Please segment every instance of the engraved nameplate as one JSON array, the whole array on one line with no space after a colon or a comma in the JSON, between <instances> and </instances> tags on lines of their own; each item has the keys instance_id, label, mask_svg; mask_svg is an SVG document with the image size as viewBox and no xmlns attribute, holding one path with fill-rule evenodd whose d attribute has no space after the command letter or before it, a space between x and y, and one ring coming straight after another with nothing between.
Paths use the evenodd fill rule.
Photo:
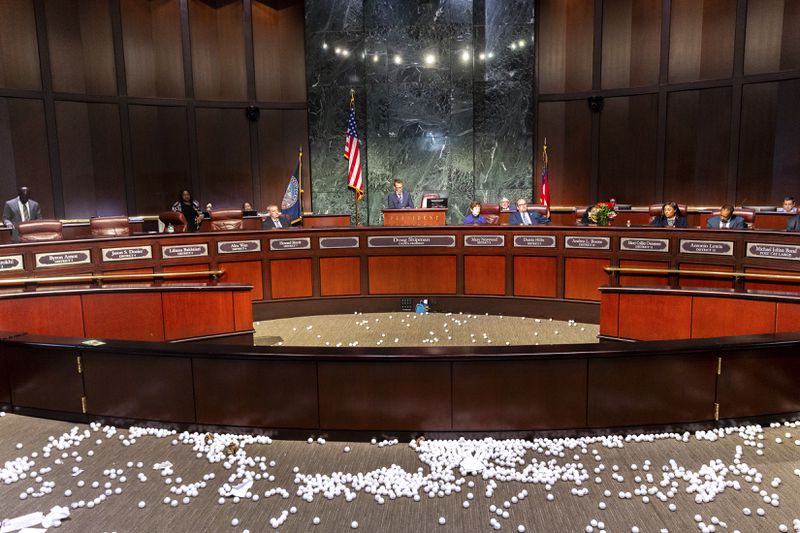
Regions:
<instances>
[{"instance_id":1,"label":"engraved nameplate","mask_svg":"<svg viewBox=\"0 0 800 533\"><path fill-rule=\"evenodd\" d=\"M23 263L23 257L20 253L20 255L16 255L4 256L0 257L0 271L8 272L13 271L23 270L24 266Z\"/></svg>"},{"instance_id":2,"label":"engraved nameplate","mask_svg":"<svg viewBox=\"0 0 800 533\"><path fill-rule=\"evenodd\" d=\"M397 236L372 236L368 237L368 247L454 247L456 243L456 239L454 235L401 235Z\"/></svg>"},{"instance_id":3,"label":"engraved nameplate","mask_svg":"<svg viewBox=\"0 0 800 533\"><path fill-rule=\"evenodd\" d=\"M733 241L720 241L692 240L682 239L680 242L680 252L690 254L717 255L733 255Z\"/></svg>"},{"instance_id":4,"label":"engraved nameplate","mask_svg":"<svg viewBox=\"0 0 800 533\"><path fill-rule=\"evenodd\" d=\"M556 236L552 235L515 235L513 241L514 247L552 248L556 248Z\"/></svg>"},{"instance_id":5,"label":"engraved nameplate","mask_svg":"<svg viewBox=\"0 0 800 533\"><path fill-rule=\"evenodd\" d=\"M756 257L773 259L792 260L796 260L800 261L800 246L796 245L761 243L748 243L746 251L747 257Z\"/></svg>"},{"instance_id":6,"label":"engraved nameplate","mask_svg":"<svg viewBox=\"0 0 800 533\"><path fill-rule=\"evenodd\" d=\"M577 236L565 236L565 247L573 249L595 249L606 250L610 249L610 237L599 237Z\"/></svg>"},{"instance_id":7,"label":"engraved nameplate","mask_svg":"<svg viewBox=\"0 0 800 533\"><path fill-rule=\"evenodd\" d=\"M669 239L634 238L624 237L620 239L620 246L621 250L632 251L665 252L669 252Z\"/></svg>"},{"instance_id":8,"label":"engraved nameplate","mask_svg":"<svg viewBox=\"0 0 800 533\"><path fill-rule=\"evenodd\" d=\"M87 264L91 262L90 254L90 250L83 250L59 252L36 253L35 258L35 263L37 268L44 267L50 267L72 265Z\"/></svg>"},{"instance_id":9,"label":"engraved nameplate","mask_svg":"<svg viewBox=\"0 0 800 533\"><path fill-rule=\"evenodd\" d=\"M353 248L359 248L360 244L360 239L356 236L351 237L321 237L319 240L319 245L321 249L330 249Z\"/></svg>"},{"instance_id":10,"label":"engraved nameplate","mask_svg":"<svg viewBox=\"0 0 800 533\"><path fill-rule=\"evenodd\" d=\"M190 257L200 257L208 255L208 246L205 242L201 244L177 245L162 246L162 257L166 259L172 259Z\"/></svg>"},{"instance_id":11,"label":"engraved nameplate","mask_svg":"<svg viewBox=\"0 0 800 533\"><path fill-rule=\"evenodd\" d=\"M261 244L260 240L240 240L238 241L222 241L217 243L217 252L220 254L231 254L236 253L257 252L261 252Z\"/></svg>"},{"instance_id":12,"label":"engraved nameplate","mask_svg":"<svg viewBox=\"0 0 800 533\"><path fill-rule=\"evenodd\" d=\"M311 239L307 236L302 238L292 238L270 239L270 250L275 251L279 251L302 250L311 248Z\"/></svg>"},{"instance_id":13,"label":"engraved nameplate","mask_svg":"<svg viewBox=\"0 0 800 533\"><path fill-rule=\"evenodd\" d=\"M503 247L505 244L505 237L502 235L464 235L464 246L479 247Z\"/></svg>"},{"instance_id":14,"label":"engraved nameplate","mask_svg":"<svg viewBox=\"0 0 800 533\"><path fill-rule=\"evenodd\" d=\"M119 247L111 248L102 248L102 262L108 262L134 260L152 259L152 248L149 244L144 246Z\"/></svg>"}]
</instances>

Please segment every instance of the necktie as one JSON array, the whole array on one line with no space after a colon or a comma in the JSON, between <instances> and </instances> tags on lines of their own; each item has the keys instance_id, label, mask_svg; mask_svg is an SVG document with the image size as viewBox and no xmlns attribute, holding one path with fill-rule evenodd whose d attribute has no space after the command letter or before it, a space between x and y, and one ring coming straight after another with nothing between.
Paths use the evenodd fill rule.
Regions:
<instances>
[{"instance_id":1,"label":"necktie","mask_svg":"<svg viewBox=\"0 0 800 533\"><path fill-rule=\"evenodd\" d=\"M28 221L30 218L29 209L27 203L23 203L22 206L22 221Z\"/></svg>"},{"instance_id":2,"label":"necktie","mask_svg":"<svg viewBox=\"0 0 800 533\"><path fill-rule=\"evenodd\" d=\"M531 220L528 213L526 212L524 213L523 214L523 221L525 225L531 225Z\"/></svg>"},{"instance_id":3,"label":"necktie","mask_svg":"<svg viewBox=\"0 0 800 533\"><path fill-rule=\"evenodd\" d=\"M279 218L277 219L275 219L275 224L276 228L282 228L282 226Z\"/></svg>"}]
</instances>

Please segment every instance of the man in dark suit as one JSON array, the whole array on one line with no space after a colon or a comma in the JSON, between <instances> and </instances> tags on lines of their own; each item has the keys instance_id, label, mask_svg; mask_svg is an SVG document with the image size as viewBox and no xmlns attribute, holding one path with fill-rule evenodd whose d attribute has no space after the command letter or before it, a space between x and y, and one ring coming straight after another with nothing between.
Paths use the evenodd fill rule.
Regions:
<instances>
[{"instance_id":1,"label":"man in dark suit","mask_svg":"<svg viewBox=\"0 0 800 533\"><path fill-rule=\"evenodd\" d=\"M793 231L800 232L800 215L794 215L788 219L786 229L788 231Z\"/></svg>"},{"instance_id":2,"label":"man in dark suit","mask_svg":"<svg viewBox=\"0 0 800 533\"><path fill-rule=\"evenodd\" d=\"M744 219L740 216L734 215L734 208L731 204L726 204L721 207L719 216L710 217L707 222L707 228L712 229L745 229L746 225Z\"/></svg>"},{"instance_id":3,"label":"man in dark suit","mask_svg":"<svg viewBox=\"0 0 800 533\"><path fill-rule=\"evenodd\" d=\"M536 225L549 224L550 220L544 216L535 211L528 211L527 202L524 198L521 198L516 201L517 212L511 213L508 224L513 225Z\"/></svg>"},{"instance_id":4,"label":"man in dark suit","mask_svg":"<svg viewBox=\"0 0 800 533\"><path fill-rule=\"evenodd\" d=\"M17 243L19 239L19 234L17 226L20 222L41 219L41 211L38 202L30 199L29 190L26 186L18 188L18 196L6 202L3 211L3 222L6 227L12 228L12 240Z\"/></svg>"},{"instance_id":5,"label":"man in dark suit","mask_svg":"<svg viewBox=\"0 0 800 533\"><path fill-rule=\"evenodd\" d=\"M390 193L387 198L387 205L389 209L396 209L415 208L411 194L403 191L403 182L400 178L393 181L394 192Z\"/></svg>"},{"instance_id":6,"label":"man in dark suit","mask_svg":"<svg viewBox=\"0 0 800 533\"><path fill-rule=\"evenodd\" d=\"M277 205L272 205L268 206L268 212L269 216L262 222L262 229L270 229L291 228L291 222L286 216L282 215Z\"/></svg>"}]
</instances>

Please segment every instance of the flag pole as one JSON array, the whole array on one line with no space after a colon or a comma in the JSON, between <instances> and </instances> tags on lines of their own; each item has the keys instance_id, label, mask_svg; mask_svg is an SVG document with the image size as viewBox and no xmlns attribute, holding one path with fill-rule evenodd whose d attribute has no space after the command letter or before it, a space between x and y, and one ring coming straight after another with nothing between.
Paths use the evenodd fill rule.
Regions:
<instances>
[{"instance_id":1,"label":"flag pole","mask_svg":"<svg viewBox=\"0 0 800 533\"><path fill-rule=\"evenodd\" d=\"M544 140L543 153L543 160L544 170L543 175L547 174L548 180L548 197L549 195L549 170L548 166L547 145L547 140L545 136ZM551 214L550 211L550 203L548 198L547 210L546 215L549 219Z\"/></svg>"},{"instance_id":2,"label":"flag pole","mask_svg":"<svg viewBox=\"0 0 800 533\"><path fill-rule=\"evenodd\" d=\"M301 218L304 214L303 199L303 193L302 166L302 159L303 155L302 146L301 144L298 148L298 188L300 211Z\"/></svg>"},{"instance_id":3,"label":"flag pole","mask_svg":"<svg viewBox=\"0 0 800 533\"><path fill-rule=\"evenodd\" d=\"M358 202L359 204L358 191L354 187L353 189L355 209L355 225L358 226L359 224L359 207ZM354 106L355 95L355 91L352 87L350 91L351 93L351 106ZM355 141L358 142L358 140Z\"/></svg>"}]
</instances>

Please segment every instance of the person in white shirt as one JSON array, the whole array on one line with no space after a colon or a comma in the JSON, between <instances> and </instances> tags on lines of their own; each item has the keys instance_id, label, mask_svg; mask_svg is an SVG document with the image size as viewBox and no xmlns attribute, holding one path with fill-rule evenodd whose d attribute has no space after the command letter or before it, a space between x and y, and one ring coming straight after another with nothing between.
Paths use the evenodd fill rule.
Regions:
<instances>
[{"instance_id":1,"label":"person in white shirt","mask_svg":"<svg viewBox=\"0 0 800 533\"><path fill-rule=\"evenodd\" d=\"M3 222L6 227L12 228L12 242L18 242L19 236L17 226L20 222L41 219L41 211L38 203L30 198L30 193L28 187L23 186L18 188L18 197L6 201L3 211Z\"/></svg>"},{"instance_id":2,"label":"person in white shirt","mask_svg":"<svg viewBox=\"0 0 800 533\"><path fill-rule=\"evenodd\" d=\"M777 209L777 212L780 212L792 214L797 214L798 210L797 211L796 203L794 197L788 196L783 199L782 206Z\"/></svg>"}]
</instances>

